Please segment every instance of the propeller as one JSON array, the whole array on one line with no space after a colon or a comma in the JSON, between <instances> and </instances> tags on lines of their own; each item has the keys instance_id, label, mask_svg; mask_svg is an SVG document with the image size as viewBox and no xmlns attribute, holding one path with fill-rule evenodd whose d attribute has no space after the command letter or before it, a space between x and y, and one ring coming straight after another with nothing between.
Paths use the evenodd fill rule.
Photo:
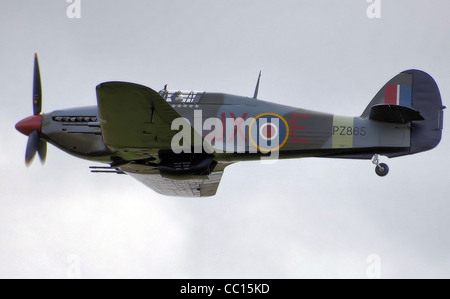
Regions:
<instances>
[{"instance_id":1,"label":"propeller","mask_svg":"<svg viewBox=\"0 0 450 299\"><path fill-rule=\"evenodd\" d=\"M33 88L33 115L22 120L16 124L16 129L25 135L29 136L26 149L25 158L25 162L28 167L30 165L37 152L42 163L45 163L47 148L47 144L45 140L41 138L42 136L42 117L41 113L42 107L42 92L40 74L38 59L37 54L35 54L34 65Z\"/></svg>"},{"instance_id":2,"label":"propeller","mask_svg":"<svg viewBox=\"0 0 450 299\"><path fill-rule=\"evenodd\" d=\"M38 60L37 53L35 53L34 66L33 87L33 114L38 116L41 112L42 106L42 94L41 83L39 65Z\"/></svg>"}]
</instances>

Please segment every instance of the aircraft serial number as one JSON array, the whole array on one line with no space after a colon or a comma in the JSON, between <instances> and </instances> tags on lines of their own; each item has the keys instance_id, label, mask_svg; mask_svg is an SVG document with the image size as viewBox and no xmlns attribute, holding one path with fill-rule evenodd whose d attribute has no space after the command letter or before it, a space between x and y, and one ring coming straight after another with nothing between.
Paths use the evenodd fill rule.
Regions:
<instances>
[{"instance_id":1,"label":"aircraft serial number","mask_svg":"<svg viewBox=\"0 0 450 299\"><path fill-rule=\"evenodd\" d=\"M365 136L366 134L366 127L362 127L342 126L333 126L333 135L350 136Z\"/></svg>"}]
</instances>

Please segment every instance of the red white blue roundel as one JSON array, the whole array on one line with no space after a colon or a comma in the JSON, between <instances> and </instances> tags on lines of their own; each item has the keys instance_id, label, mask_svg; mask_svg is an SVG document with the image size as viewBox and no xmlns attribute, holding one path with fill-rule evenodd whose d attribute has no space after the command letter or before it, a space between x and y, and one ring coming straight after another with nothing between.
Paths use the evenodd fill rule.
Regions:
<instances>
[{"instance_id":1,"label":"red white blue roundel","mask_svg":"<svg viewBox=\"0 0 450 299\"><path fill-rule=\"evenodd\" d=\"M255 117L251 123L249 127L249 134L252 144L262 151L272 151L280 149L287 141L289 134L289 128L288 124L285 119L281 116L277 114L273 113L264 113Z\"/></svg>"}]
</instances>

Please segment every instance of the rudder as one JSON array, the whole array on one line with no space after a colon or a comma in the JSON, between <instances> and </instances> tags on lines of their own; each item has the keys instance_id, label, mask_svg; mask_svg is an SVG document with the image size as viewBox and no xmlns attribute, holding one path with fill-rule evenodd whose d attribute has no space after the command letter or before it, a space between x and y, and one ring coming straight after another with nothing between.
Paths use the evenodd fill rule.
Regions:
<instances>
[{"instance_id":1,"label":"rudder","mask_svg":"<svg viewBox=\"0 0 450 299\"><path fill-rule=\"evenodd\" d=\"M411 143L410 152L411 154L432 149L438 145L442 137L443 121L443 111L445 108L442 104L441 96L437 85L435 81L431 76L424 72L416 70L410 70L405 72L411 74L413 79L412 92L413 96L412 101L413 108L419 111L424 118L424 121L420 121L412 122L411 129Z\"/></svg>"}]
</instances>

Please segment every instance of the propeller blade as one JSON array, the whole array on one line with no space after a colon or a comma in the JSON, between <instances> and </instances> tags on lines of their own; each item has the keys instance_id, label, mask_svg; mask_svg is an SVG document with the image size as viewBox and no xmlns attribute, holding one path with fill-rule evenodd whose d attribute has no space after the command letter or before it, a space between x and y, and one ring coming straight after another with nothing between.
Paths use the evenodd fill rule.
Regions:
<instances>
[{"instance_id":1,"label":"propeller blade","mask_svg":"<svg viewBox=\"0 0 450 299\"><path fill-rule=\"evenodd\" d=\"M42 96L41 83L39 67L37 53L35 54L34 67L33 90L33 111L34 115L37 115L41 113L42 105Z\"/></svg>"},{"instance_id":2,"label":"propeller blade","mask_svg":"<svg viewBox=\"0 0 450 299\"><path fill-rule=\"evenodd\" d=\"M27 144L25 159L25 162L27 166L29 166L33 159L35 155L38 150L39 146L39 132L35 130L30 133L29 138Z\"/></svg>"},{"instance_id":3,"label":"propeller blade","mask_svg":"<svg viewBox=\"0 0 450 299\"><path fill-rule=\"evenodd\" d=\"M45 140L41 139L39 139L38 150L38 154L40 158L41 163L44 164L46 159L47 151L47 142Z\"/></svg>"}]
</instances>

